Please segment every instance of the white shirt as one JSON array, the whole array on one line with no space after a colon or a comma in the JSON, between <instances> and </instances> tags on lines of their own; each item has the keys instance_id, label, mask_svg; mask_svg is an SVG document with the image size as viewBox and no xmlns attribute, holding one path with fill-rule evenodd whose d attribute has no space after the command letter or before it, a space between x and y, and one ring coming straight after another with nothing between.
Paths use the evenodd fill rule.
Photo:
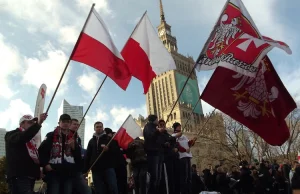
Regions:
<instances>
[{"instance_id":1,"label":"white shirt","mask_svg":"<svg viewBox=\"0 0 300 194\"><path fill-rule=\"evenodd\" d=\"M185 135L180 136L182 137L177 138L177 142L178 142L180 146L186 149L189 149L190 148L188 144L189 140ZM192 158L192 154L190 151L189 153L185 152L179 152L179 156L180 160L182 158L188 157Z\"/></svg>"}]
</instances>

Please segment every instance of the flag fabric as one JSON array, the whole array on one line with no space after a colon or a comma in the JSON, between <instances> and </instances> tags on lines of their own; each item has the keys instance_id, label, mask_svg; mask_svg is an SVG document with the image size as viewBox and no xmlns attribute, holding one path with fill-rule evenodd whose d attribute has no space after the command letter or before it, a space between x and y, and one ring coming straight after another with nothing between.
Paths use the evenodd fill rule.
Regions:
<instances>
[{"instance_id":1,"label":"flag fabric","mask_svg":"<svg viewBox=\"0 0 300 194\"><path fill-rule=\"evenodd\" d=\"M222 13L220 23L216 31L214 38L210 41L207 49L201 62L201 69L210 68L217 68L212 76L202 94L201 99L223 112L250 129L256 133L268 143L272 145L282 145L289 137L289 130L285 121L286 116L294 109L296 108L296 104L284 86L274 68L272 63L268 57L264 54L270 47L275 46L284 49L286 52L291 53L289 47L284 43L279 41L275 41L267 37L261 36L250 16L243 4L240 0L230 0ZM260 41L266 42L261 45Z\"/></svg>"},{"instance_id":2,"label":"flag fabric","mask_svg":"<svg viewBox=\"0 0 300 194\"><path fill-rule=\"evenodd\" d=\"M289 54L291 54L290 48L283 42L273 40L267 37L261 36L250 15L241 0L229 0L224 9L212 33L207 42L207 46L204 50L200 59L197 63L197 70L208 70L215 69L218 65L246 75L254 77L258 71L260 62L262 59L272 48L277 47L283 49Z\"/></svg>"},{"instance_id":3,"label":"flag fabric","mask_svg":"<svg viewBox=\"0 0 300 194\"><path fill-rule=\"evenodd\" d=\"M298 150L298 154L297 157L299 164L300 162L300 152Z\"/></svg>"},{"instance_id":4,"label":"flag fabric","mask_svg":"<svg viewBox=\"0 0 300 194\"><path fill-rule=\"evenodd\" d=\"M272 145L282 145L290 136L289 130L285 121L286 116L293 110L296 108L296 104L281 81L268 57L267 56L262 60L259 72L255 78L244 75L223 67L218 67L215 71L208 83L201 96L201 99L223 112L250 129L256 133L268 143Z\"/></svg>"},{"instance_id":5,"label":"flag fabric","mask_svg":"<svg viewBox=\"0 0 300 194\"><path fill-rule=\"evenodd\" d=\"M174 60L161 41L158 37L156 32L153 27L146 13L145 13L136 27L131 36L130 36L121 53L125 60L130 70L131 74L142 82L144 90L144 95L148 92L152 79L156 76L162 73L176 68Z\"/></svg>"},{"instance_id":6,"label":"flag fabric","mask_svg":"<svg viewBox=\"0 0 300 194\"><path fill-rule=\"evenodd\" d=\"M99 15L93 8L84 28L80 36L72 54L71 57L72 60L83 63L92 67L100 71L105 74L109 77L120 87L125 91L129 84L131 77L130 72L123 58L118 50L114 44L112 39L109 33L109 31L104 22Z\"/></svg>"},{"instance_id":7,"label":"flag fabric","mask_svg":"<svg viewBox=\"0 0 300 194\"><path fill-rule=\"evenodd\" d=\"M134 140L135 138L143 136L142 135L142 131L140 126L136 123L131 115L129 115L125 122L123 124L120 128L116 134L114 138L118 143L121 148L125 150L128 148L128 144Z\"/></svg>"}]
</instances>

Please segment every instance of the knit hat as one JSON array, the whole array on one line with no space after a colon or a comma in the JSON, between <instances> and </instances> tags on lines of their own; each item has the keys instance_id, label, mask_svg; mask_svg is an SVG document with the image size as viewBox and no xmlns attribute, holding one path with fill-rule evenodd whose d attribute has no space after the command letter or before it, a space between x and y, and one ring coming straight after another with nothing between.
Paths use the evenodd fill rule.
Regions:
<instances>
[{"instance_id":1,"label":"knit hat","mask_svg":"<svg viewBox=\"0 0 300 194\"><path fill-rule=\"evenodd\" d=\"M112 129L108 128L105 128L104 130L106 134L112 134L113 133Z\"/></svg>"},{"instance_id":2,"label":"knit hat","mask_svg":"<svg viewBox=\"0 0 300 194\"><path fill-rule=\"evenodd\" d=\"M179 126L181 126L181 124L177 122L175 122L172 127L173 127L174 131L175 132L176 132L176 128Z\"/></svg>"},{"instance_id":3,"label":"knit hat","mask_svg":"<svg viewBox=\"0 0 300 194\"><path fill-rule=\"evenodd\" d=\"M149 123L150 122L154 122L158 117L155 115L149 115L148 118Z\"/></svg>"}]
</instances>

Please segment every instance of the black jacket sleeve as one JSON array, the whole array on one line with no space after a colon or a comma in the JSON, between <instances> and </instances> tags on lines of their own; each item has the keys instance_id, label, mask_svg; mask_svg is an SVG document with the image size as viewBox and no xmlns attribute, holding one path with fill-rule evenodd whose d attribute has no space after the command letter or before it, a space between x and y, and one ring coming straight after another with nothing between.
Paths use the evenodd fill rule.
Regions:
<instances>
[{"instance_id":1,"label":"black jacket sleeve","mask_svg":"<svg viewBox=\"0 0 300 194\"><path fill-rule=\"evenodd\" d=\"M147 127L145 127L143 133L145 134L143 134L145 139L147 139L156 140L160 134L160 132L156 129L156 125L152 124L151 125L147 125Z\"/></svg>"},{"instance_id":2,"label":"black jacket sleeve","mask_svg":"<svg viewBox=\"0 0 300 194\"><path fill-rule=\"evenodd\" d=\"M49 164L50 157L51 153L53 138L53 132L51 132L47 134L45 140L43 141L38 149L38 151L40 159L40 165L41 167L45 167L48 163Z\"/></svg>"},{"instance_id":3,"label":"black jacket sleeve","mask_svg":"<svg viewBox=\"0 0 300 194\"><path fill-rule=\"evenodd\" d=\"M92 153L92 140L90 140L88 144L85 156L84 163L84 167L83 172L86 173L87 173L88 169L89 171L91 161Z\"/></svg>"},{"instance_id":4,"label":"black jacket sleeve","mask_svg":"<svg viewBox=\"0 0 300 194\"><path fill-rule=\"evenodd\" d=\"M41 127L41 125L37 124L33 124L31 127L24 131L16 130L9 132L5 135L5 141L9 143L18 144L23 144L28 142L37 134Z\"/></svg>"},{"instance_id":5,"label":"black jacket sleeve","mask_svg":"<svg viewBox=\"0 0 300 194\"><path fill-rule=\"evenodd\" d=\"M76 165L77 166L80 168L82 165L81 149L81 147L76 141L75 148L76 149L72 150L72 154L74 158Z\"/></svg>"}]
</instances>

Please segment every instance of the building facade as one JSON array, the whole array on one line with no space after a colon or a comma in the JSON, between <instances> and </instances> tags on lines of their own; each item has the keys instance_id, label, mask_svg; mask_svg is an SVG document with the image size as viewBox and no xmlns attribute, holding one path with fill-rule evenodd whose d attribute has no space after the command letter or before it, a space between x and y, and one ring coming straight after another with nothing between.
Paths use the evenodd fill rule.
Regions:
<instances>
[{"instance_id":1,"label":"building facade","mask_svg":"<svg viewBox=\"0 0 300 194\"><path fill-rule=\"evenodd\" d=\"M200 123L201 117L203 117L202 104L198 100L200 96L197 78L194 68L193 69L195 62L192 57L183 55L178 53L178 49L176 37L172 35L171 26L166 22L163 9L162 1L160 0L160 24L157 28L159 37L167 49L171 53L176 65L176 70L171 70L161 74L154 78L147 94L146 95L147 113L157 115L161 119L167 120L168 116L180 93L183 87L184 89L180 98L168 120L167 127L171 127L174 122L184 123L188 122L184 130L190 132L195 132L197 127ZM190 74L191 74L190 78L186 86L184 88L185 82ZM195 104L196 108L194 109ZM191 117L191 119L187 118Z\"/></svg>"},{"instance_id":2,"label":"building facade","mask_svg":"<svg viewBox=\"0 0 300 194\"><path fill-rule=\"evenodd\" d=\"M80 122L82 120L83 116L83 106L75 106L71 105L65 100L63 100L60 110L62 110L63 111L59 111L59 117L62 114L68 114L70 115L72 119L76 119ZM81 124L78 130L78 134L81 139L81 143L83 147L84 146L85 136L85 119L84 119Z\"/></svg>"},{"instance_id":3,"label":"building facade","mask_svg":"<svg viewBox=\"0 0 300 194\"><path fill-rule=\"evenodd\" d=\"M6 155L5 146L5 139L4 139L6 134L6 130L2 128L0 128L0 158Z\"/></svg>"}]
</instances>

